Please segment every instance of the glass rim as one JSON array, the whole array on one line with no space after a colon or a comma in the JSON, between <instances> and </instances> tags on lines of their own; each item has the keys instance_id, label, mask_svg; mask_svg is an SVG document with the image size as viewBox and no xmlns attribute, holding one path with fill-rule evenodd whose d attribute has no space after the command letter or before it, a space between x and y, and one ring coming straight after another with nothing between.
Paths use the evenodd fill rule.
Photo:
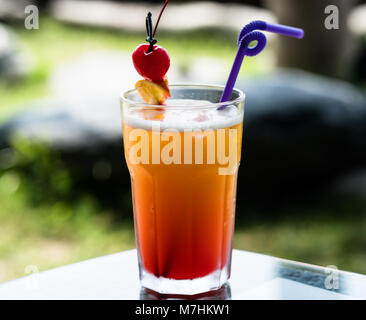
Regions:
<instances>
[{"instance_id":1,"label":"glass rim","mask_svg":"<svg viewBox=\"0 0 366 320\"><path fill-rule=\"evenodd\" d=\"M219 108L225 105L232 104L236 104L244 101L246 96L244 92L239 89L235 88L232 90L238 93L238 97L232 100L224 102L212 103L205 105L201 105L203 104L184 106L185 105L179 106L180 105L169 106L169 109L180 109L184 108L185 110L190 109L198 109ZM138 91L134 88L123 92L120 95L121 100L125 103L130 104L137 108L140 107L142 108L161 109L163 105L157 105L149 104L142 102L132 100L126 97L131 93ZM190 88L215 89L224 90L224 86L220 85L200 84L173 84L168 87L172 89L179 88Z\"/></svg>"}]
</instances>

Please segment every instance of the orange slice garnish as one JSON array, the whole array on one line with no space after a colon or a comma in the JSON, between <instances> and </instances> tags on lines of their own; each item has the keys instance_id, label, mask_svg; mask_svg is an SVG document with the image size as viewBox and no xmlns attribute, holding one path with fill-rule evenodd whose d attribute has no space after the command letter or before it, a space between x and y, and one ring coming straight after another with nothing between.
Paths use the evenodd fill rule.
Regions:
<instances>
[{"instance_id":1,"label":"orange slice garnish","mask_svg":"<svg viewBox=\"0 0 366 320\"><path fill-rule=\"evenodd\" d=\"M165 78L162 82L158 83L147 80L141 80L137 82L136 81L135 87L144 101L148 104L157 105L163 105L168 97L170 96L167 79Z\"/></svg>"}]
</instances>

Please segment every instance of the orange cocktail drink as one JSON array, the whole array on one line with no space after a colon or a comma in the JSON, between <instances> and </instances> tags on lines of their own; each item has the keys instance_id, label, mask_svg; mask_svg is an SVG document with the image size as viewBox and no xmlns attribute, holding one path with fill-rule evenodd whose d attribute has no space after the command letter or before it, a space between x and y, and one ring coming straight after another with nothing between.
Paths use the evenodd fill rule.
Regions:
<instances>
[{"instance_id":1,"label":"orange cocktail drink","mask_svg":"<svg viewBox=\"0 0 366 320\"><path fill-rule=\"evenodd\" d=\"M133 90L125 94L122 99L123 131L125 156L131 179L136 239L138 248L141 280L144 286L160 292L193 294L219 288L230 277L230 266L235 209L236 184L241 152L243 121L243 109L244 95L239 91L233 91L233 101L228 103L226 109L218 111L217 99L223 88L210 86L171 86L172 97L164 108L147 106L139 101Z\"/></svg>"}]
</instances>

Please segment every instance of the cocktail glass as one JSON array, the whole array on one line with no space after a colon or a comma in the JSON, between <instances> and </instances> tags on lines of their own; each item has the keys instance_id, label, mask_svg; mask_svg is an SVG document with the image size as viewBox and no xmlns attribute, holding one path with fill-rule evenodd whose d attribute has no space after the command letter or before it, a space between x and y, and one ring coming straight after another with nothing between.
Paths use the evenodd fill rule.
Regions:
<instances>
[{"instance_id":1,"label":"cocktail glass","mask_svg":"<svg viewBox=\"0 0 366 320\"><path fill-rule=\"evenodd\" d=\"M224 87L205 85L170 85L171 98L167 106L149 105L143 102L136 90L130 90L122 94L121 100L123 135L125 156L131 179L135 231L141 284L145 287L160 293L192 295L217 289L227 282L230 276L231 258L235 211L237 177L241 154L244 107L245 96L240 90L234 89L230 101L223 103L219 103Z\"/></svg>"}]
</instances>

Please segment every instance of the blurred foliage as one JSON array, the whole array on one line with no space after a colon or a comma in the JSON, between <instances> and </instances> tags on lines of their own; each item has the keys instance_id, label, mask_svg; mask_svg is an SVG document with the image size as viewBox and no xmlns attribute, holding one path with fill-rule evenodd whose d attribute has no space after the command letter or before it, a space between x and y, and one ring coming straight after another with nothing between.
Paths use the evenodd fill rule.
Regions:
<instances>
[{"instance_id":1,"label":"blurred foliage","mask_svg":"<svg viewBox=\"0 0 366 320\"><path fill-rule=\"evenodd\" d=\"M41 270L106 254L128 249L134 247L133 228L131 222L114 223L113 215L100 209L96 201L92 197L85 195L76 202L72 204L62 201L56 201L52 204L45 204L35 207L29 204L27 179L15 171L7 171L0 174L0 200L1 204L0 217L0 282L24 275L24 268L28 265L35 265Z\"/></svg>"},{"instance_id":2,"label":"blurred foliage","mask_svg":"<svg viewBox=\"0 0 366 320\"><path fill-rule=\"evenodd\" d=\"M12 138L12 148L5 149L9 154L5 156L12 161L7 163L7 171L15 171L21 176L23 183L23 187L27 190L26 194L29 195L29 200L31 205L39 205L43 203L50 203L55 202L61 199L64 201L70 200L72 195L73 185L72 177L63 163L56 153L50 151L46 144L32 141L20 136L17 136ZM1 164L1 155L0 162Z\"/></svg>"}]
</instances>

